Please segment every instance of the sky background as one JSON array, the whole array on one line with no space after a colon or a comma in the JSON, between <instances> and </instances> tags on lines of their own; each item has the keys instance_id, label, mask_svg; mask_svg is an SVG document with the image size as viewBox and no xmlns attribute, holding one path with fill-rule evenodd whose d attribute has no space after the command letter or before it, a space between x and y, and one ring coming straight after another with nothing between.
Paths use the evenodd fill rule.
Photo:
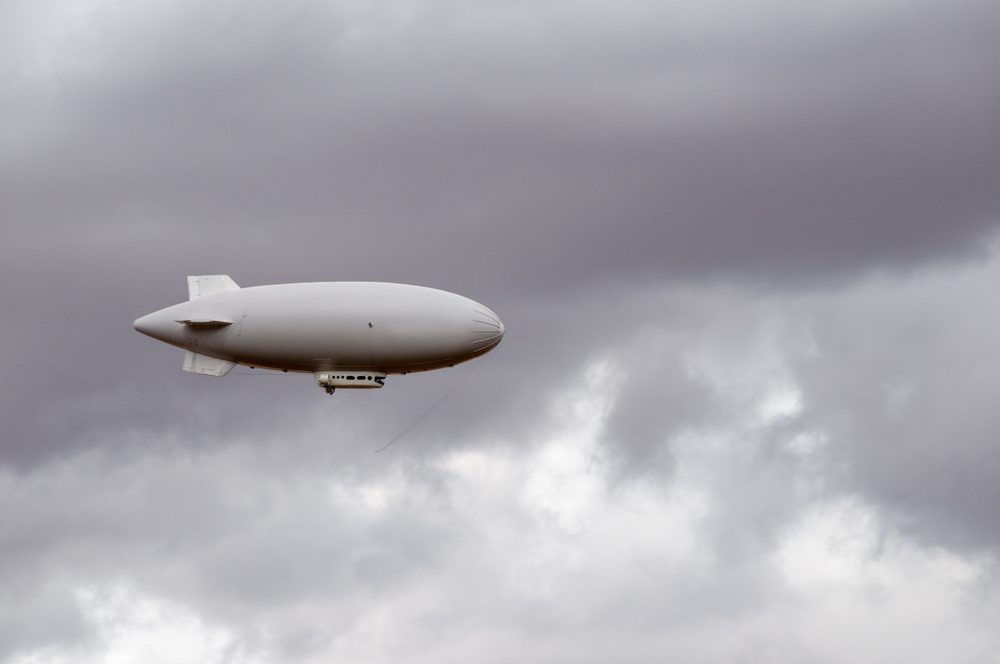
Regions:
<instances>
[{"instance_id":1,"label":"sky background","mask_svg":"<svg viewBox=\"0 0 1000 664\"><path fill-rule=\"evenodd\" d=\"M785 0L460 2L453 0L336 2L41 0L0 6L0 661L9 663L364 662L1000 662L1000 307L1000 5L994 0L842 0L816 4ZM185 276L221 272L243 285L325 280L397 280L455 291L491 306L509 329L502 344L481 360L440 372L394 377L380 390L324 394L308 376L254 375L242 368L219 380L182 372L182 352L133 332L133 319L186 298ZM375 453L456 384L461 387L430 417L379 455Z\"/></svg>"}]
</instances>

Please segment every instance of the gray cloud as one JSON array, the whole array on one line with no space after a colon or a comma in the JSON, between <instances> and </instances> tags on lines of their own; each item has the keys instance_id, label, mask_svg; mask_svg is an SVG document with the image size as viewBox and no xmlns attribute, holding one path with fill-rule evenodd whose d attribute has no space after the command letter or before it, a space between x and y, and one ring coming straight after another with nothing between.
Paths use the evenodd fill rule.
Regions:
<instances>
[{"instance_id":1,"label":"gray cloud","mask_svg":"<svg viewBox=\"0 0 1000 664\"><path fill-rule=\"evenodd\" d=\"M638 5L632 17L611 19L595 7L568 23L556 12L535 26L546 38L504 24L527 18L510 10L481 15L447 5L374 23L306 4L266 9L253 21L235 10L193 21L188 9L168 11L160 31L151 33L140 15L99 24L100 39L74 41L68 51L90 65L55 71L55 92L26 94L38 111L9 124L15 132L41 135L25 149L9 150L5 171L16 209L27 208L59 225L79 223L80 207L102 228L111 216L170 229L169 249L190 251L194 238L209 246L193 250L203 260L217 233L250 236L235 243L239 249L356 267L375 249L384 263L448 259L449 267L503 274L521 286L603 276L710 274L722 270L761 272L856 269L880 260L911 261L970 248L998 209L992 178L998 170L994 116L999 102L993 81L995 13L976 3L943 17L930 6L902 20L895 12L849 5L827 18L776 4L784 16L664 15ZM445 235L474 253L426 238L427 233ZM248 229L262 227L294 230L282 238ZM319 240L303 250L303 233Z\"/></svg>"},{"instance_id":2,"label":"gray cloud","mask_svg":"<svg viewBox=\"0 0 1000 664\"><path fill-rule=\"evenodd\" d=\"M1 656L104 661L161 639L177 644L177 660L296 661L423 659L795 661L982 661L996 651L997 456L992 448L996 322L988 304L996 277L1000 11L988 2L839 2L825 9L775 0L744 8L722 3L465 4L441 1L416 4L97 4L87 11L57 2L0 10L0 461L3 465ZM219 382L180 372L180 354L132 332L133 318L185 297L184 275L222 272L243 284L365 278L421 283L472 295L502 314L510 333L490 357L454 370L395 379L380 393L323 395L306 377L234 374ZM381 454L373 454L457 383L462 386L433 416Z\"/></svg>"}]
</instances>

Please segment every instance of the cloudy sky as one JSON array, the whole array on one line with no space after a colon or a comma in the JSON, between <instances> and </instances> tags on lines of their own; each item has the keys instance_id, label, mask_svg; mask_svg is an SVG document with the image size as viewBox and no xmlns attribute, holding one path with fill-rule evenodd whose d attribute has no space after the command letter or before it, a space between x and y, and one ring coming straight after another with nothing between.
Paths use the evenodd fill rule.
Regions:
<instances>
[{"instance_id":1,"label":"cloudy sky","mask_svg":"<svg viewBox=\"0 0 1000 664\"><path fill-rule=\"evenodd\" d=\"M987 662L1000 652L1000 326L1000 5L994 0L772 0L312 1L47 0L2 4L0 19L0 662L247 662ZM185 275L227 273L242 285L321 280L385 280L435 286L480 300L504 317L508 336L488 357L450 370L392 378L381 391L325 394L306 376L257 375L244 368L218 380L181 372L182 353L133 332L134 318L186 298ZM374 453L456 385L440 409L383 453Z\"/></svg>"}]
</instances>

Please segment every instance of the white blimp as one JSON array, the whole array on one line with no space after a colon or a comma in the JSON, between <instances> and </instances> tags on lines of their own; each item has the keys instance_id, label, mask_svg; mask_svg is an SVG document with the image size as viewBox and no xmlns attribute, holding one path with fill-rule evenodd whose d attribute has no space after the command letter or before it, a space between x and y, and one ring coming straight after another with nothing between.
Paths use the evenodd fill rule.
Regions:
<instances>
[{"instance_id":1,"label":"white blimp","mask_svg":"<svg viewBox=\"0 0 1000 664\"><path fill-rule=\"evenodd\" d=\"M143 316L133 323L136 331L185 350L184 371L223 377L236 365L313 374L318 385L331 394L338 388L382 388L386 376L450 367L487 353L499 343L506 330L501 320L489 307L457 294L421 286L374 282L340 282L298 283L241 288L227 275L188 276L189 300Z\"/></svg>"}]
</instances>

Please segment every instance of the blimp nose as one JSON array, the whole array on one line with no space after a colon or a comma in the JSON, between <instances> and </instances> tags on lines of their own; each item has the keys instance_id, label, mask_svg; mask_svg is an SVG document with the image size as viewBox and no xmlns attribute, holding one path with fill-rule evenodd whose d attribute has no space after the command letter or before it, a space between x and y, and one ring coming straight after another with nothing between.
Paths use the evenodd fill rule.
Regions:
<instances>
[{"instance_id":1,"label":"blimp nose","mask_svg":"<svg viewBox=\"0 0 1000 664\"><path fill-rule=\"evenodd\" d=\"M135 330L148 336L161 340L168 336L170 320L158 311L141 317L135 320L133 324Z\"/></svg>"},{"instance_id":2,"label":"blimp nose","mask_svg":"<svg viewBox=\"0 0 1000 664\"><path fill-rule=\"evenodd\" d=\"M471 342L474 353L481 353L491 349L499 343L505 332L505 327L500 318L487 307L476 307L471 326Z\"/></svg>"},{"instance_id":3,"label":"blimp nose","mask_svg":"<svg viewBox=\"0 0 1000 664\"><path fill-rule=\"evenodd\" d=\"M135 320L133 324L134 329L139 332L145 334L150 335L152 324L151 315L146 315Z\"/></svg>"}]
</instances>

